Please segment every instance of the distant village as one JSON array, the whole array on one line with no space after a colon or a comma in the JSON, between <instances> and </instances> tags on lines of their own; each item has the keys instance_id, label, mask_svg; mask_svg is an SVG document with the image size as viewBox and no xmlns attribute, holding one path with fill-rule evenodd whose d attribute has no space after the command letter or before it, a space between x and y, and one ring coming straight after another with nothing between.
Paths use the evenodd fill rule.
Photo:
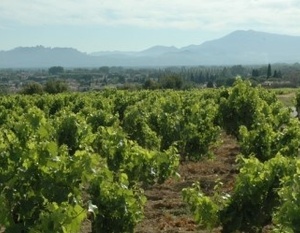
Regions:
<instances>
[{"instance_id":1,"label":"distant village","mask_svg":"<svg viewBox=\"0 0 300 233\"><path fill-rule=\"evenodd\" d=\"M258 66L247 66L237 65L229 67L213 66L177 67L139 68L117 67L109 67L105 66L91 69L85 68L66 68L59 66L55 66L43 69L0 69L0 94L19 93L26 93L26 88L33 87L37 89L30 91L40 93L43 88L57 85L58 90L51 91L54 93L64 91L76 91L80 92L100 90L106 88L129 89L183 89L212 87L231 86L234 82L237 76L245 79L249 79L253 85L260 85L269 88L289 87L296 88L300 86L300 64L296 63L291 65L283 64L269 64Z\"/></svg>"}]
</instances>

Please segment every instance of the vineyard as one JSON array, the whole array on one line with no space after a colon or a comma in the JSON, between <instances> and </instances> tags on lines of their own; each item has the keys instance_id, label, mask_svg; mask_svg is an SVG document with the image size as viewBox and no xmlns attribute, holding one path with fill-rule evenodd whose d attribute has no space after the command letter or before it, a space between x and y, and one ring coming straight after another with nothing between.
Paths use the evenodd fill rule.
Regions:
<instances>
[{"instance_id":1,"label":"vineyard","mask_svg":"<svg viewBox=\"0 0 300 233\"><path fill-rule=\"evenodd\" d=\"M100 92L33 95L9 95L0 98L0 225L7 233L24 232L36 233L41 232L60 232L69 233L80 232L84 221L89 220L93 232L143 232L141 222L147 207L147 197L153 200L157 197L151 193L155 188L163 189L176 179L182 179L183 169L188 169L190 174L194 174L202 171L201 163L211 163L217 159L220 173L225 175L233 169L232 178L235 182L230 185L222 181L222 176L210 180L211 191L206 190L201 181L182 186L177 186L177 196L189 209L194 218L191 223L197 223L198 229L217 230L224 232L260 232L267 226L274 232L300 232L300 164L299 157L300 135L300 124L298 119L291 117L291 110L287 108L279 101L274 93L259 87L252 87L249 82L238 79L232 88L208 89L181 91L168 90L142 91L128 91L108 89ZM240 150L233 152L229 161L235 164L233 168L224 168L222 158L216 157L217 151L224 145L224 137L233 141ZM297 94L297 106L300 106L300 94ZM193 164L198 164L193 168L187 168Z\"/></svg>"}]
</instances>

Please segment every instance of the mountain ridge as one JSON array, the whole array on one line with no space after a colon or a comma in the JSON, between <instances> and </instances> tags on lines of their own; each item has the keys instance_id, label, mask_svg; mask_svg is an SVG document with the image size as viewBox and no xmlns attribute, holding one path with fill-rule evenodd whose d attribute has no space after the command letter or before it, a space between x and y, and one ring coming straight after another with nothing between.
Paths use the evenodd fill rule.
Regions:
<instances>
[{"instance_id":1,"label":"mountain ridge","mask_svg":"<svg viewBox=\"0 0 300 233\"><path fill-rule=\"evenodd\" d=\"M300 61L300 54L297 53L300 48L300 36L293 36L249 30L237 30L217 39L206 41L198 45L190 45L180 48L173 46L165 46L157 45L141 51L129 51L125 52L119 51L108 51L96 52L88 54L79 51L73 48L62 48L58 47L52 48L42 46L28 47L18 47L14 49L6 51L0 51L0 68L31 68L48 67L56 65L60 65L66 67L89 67L112 66L170 66L183 65L187 66L204 65L233 65L237 64L246 65L252 65L270 63L295 63Z\"/></svg>"}]
</instances>

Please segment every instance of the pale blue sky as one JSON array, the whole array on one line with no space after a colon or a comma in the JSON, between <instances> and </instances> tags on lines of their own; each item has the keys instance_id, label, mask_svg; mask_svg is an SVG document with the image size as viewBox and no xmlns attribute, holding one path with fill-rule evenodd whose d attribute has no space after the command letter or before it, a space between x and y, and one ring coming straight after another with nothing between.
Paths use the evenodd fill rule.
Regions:
<instances>
[{"instance_id":1,"label":"pale blue sky","mask_svg":"<svg viewBox=\"0 0 300 233\"><path fill-rule=\"evenodd\" d=\"M200 44L205 41L218 38L238 29L252 30L300 36L300 0L294 0L158 0L1 0L0 7L0 50L8 50L20 46L31 46L42 45L48 47L72 47L84 52L120 50L125 51L140 51L155 45L160 45L181 47L193 44Z\"/></svg>"}]
</instances>

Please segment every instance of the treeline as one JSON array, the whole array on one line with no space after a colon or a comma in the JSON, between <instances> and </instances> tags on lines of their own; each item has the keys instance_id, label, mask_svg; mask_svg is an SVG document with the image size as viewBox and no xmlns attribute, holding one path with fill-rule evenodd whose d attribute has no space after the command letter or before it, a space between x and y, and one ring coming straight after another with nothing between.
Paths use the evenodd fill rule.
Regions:
<instances>
[{"instance_id":1,"label":"treeline","mask_svg":"<svg viewBox=\"0 0 300 233\"><path fill-rule=\"evenodd\" d=\"M297 87L300 83L300 67L296 64L292 66L284 65L273 65L269 64L262 66L247 66L237 65L229 67L176 67L167 69L163 71L160 71L156 78L153 77L148 79L144 82L144 87L149 89L149 84L155 87L164 88L166 81L175 76L179 77L182 83L181 87L184 88L199 86L214 87L222 87L220 86L231 87L236 80L236 77L242 77L243 79L247 79L254 85L263 84L275 87Z\"/></svg>"},{"instance_id":2,"label":"treeline","mask_svg":"<svg viewBox=\"0 0 300 233\"><path fill-rule=\"evenodd\" d=\"M50 67L49 69L25 70L0 70L0 85L1 93L18 92L22 91L28 84L37 83L43 86L49 80L59 80L65 82L69 89L73 91L83 91L98 90L109 87L120 89L186 89L198 87L218 87L223 86L227 87L232 86L238 76L248 80L254 85L262 84L269 87L298 87L300 84L300 64L297 63L292 65L284 64L268 64L257 66L244 66L240 65L228 66L205 66L183 67L146 68L110 67L104 66L92 69L84 68L77 68L69 69L59 66ZM35 90L43 89L36 85Z\"/></svg>"},{"instance_id":3,"label":"treeline","mask_svg":"<svg viewBox=\"0 0 300 233\"><path fill-rule=\"evenodd\" d=\"M43 85L37 82L30 82L23 86L20 92L22 94L44 94L42 93L56 94L68 91L69 89L68 84L65 82L61 80L49 80Z\"/></svg>"}]
</instances>

